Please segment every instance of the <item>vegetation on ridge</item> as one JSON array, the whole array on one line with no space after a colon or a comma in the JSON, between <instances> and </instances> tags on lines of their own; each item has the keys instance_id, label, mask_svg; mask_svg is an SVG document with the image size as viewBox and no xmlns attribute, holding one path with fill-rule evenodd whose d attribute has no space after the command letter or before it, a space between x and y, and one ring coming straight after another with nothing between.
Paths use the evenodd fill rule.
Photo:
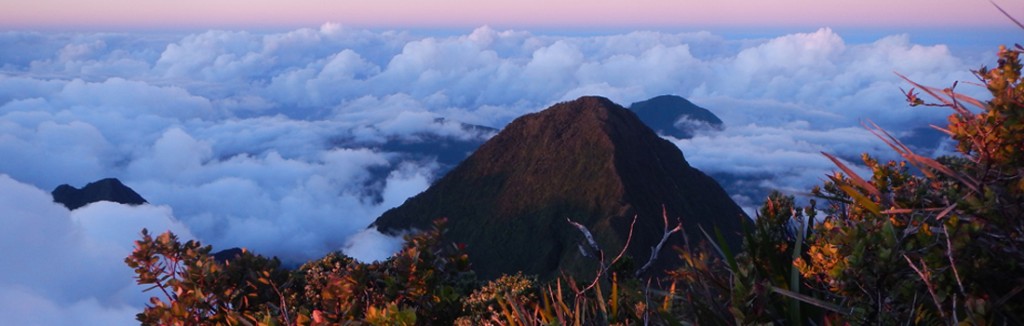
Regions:
<instances>
[{"instance_id":1,"label":"vegetation on ridge","mask_svg":"<svg viewBox=\"0 0 1024 326\"><path fill-rule=\"evenodd\" d=\"M956 93L955 88L937 89L920 85L905 93L911 104L953 109L946 131L957 144L961 155L934 159L917 155L886 132L869 123L868 127L903 157L903 162L881 162L867 155L862 158L872 172L868 177L859 176L832 155L839 171L811 192L820 200L800 209L790 197L775 193L768 197L754 224L744 231L743 248L732 248L716 230L700 230L709 241L690 238L677 251L683 263L662 279L631 278L633 266L619 259L591 281L565 277L544 284L524 275L507 275L483 284L476 282L463 247L443 240L444 222L437 223L431 231L408 237L404 249L386 261L364 265L336 253L287 272L274 260L246 253L225 265L211 260L208 248L192 240L183 244L169 233L154 238L144 231L127 263L136 270L138 283L148 285L158 294L138 317L144 324L175 325L231 324L236 325L309 325L354 324L394 325L463 324L523 325L686 324L1024 324L1024 87L1020 57L1024 47L1000 48L997 66L975 71L993 97L985 102ZM919 98L920 92L930 95L936 103Z\"/></svg>"}]
</instances>

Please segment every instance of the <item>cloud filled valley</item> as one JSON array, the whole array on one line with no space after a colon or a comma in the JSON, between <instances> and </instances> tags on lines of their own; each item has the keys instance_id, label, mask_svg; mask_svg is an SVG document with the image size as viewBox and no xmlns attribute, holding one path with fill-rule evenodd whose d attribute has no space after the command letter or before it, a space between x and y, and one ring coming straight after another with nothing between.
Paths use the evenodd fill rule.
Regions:
<instances>
[{"instance_id":1,"label":"cloud filled valley","mask_svg":"<svg viewBox=\"0 0 1024 326\"><path fill-rule=\"evenodd\" d=\"M985 63L966 58L992 58L983 53L961 56L945 45L916 45L908 35L894 35L854 44L828 28L761 39L731 38L708 32L679 33L641 32L595 36L555 36L482 27L463 35L425 36L405 31L367 31L327 23L318 28L271 33L212 31L190 34L46 33L0 32L0 158L0 205L6 226L1 231L0 314L22 321L47 311L45 324L128 324L146 299L122 262L143 226L156 233L167 230L221 249L239 246L295 264L342 248L355 257L381 257L399 246L396 240L363 230L377 216L426 188L455 163L406 149L429 143L476 144L487 139L497 130L518 116L585 95L602 95L624 106L662 94L679 94L720 116L726 128L673 141L693 166L721 179L740 205L755 207L766 189L779 189L796 195L819 183L834 166L819 153L826 150L855 164L862 152L895 159L885 145L859 125L869 119L897 135L909 137L931 124L942 124L948 112L933 108L907 108L899 87L909 88L894 72L923 84L944 87L961 80L960 91L980 95L970 71ZM99 202L72 212L50 201L49 191L63 183L79 186L106 177L117 177L150 201L138 207ZM928 152L948 151L942 143L925 146Z\"/></svg>"}]
</instances>

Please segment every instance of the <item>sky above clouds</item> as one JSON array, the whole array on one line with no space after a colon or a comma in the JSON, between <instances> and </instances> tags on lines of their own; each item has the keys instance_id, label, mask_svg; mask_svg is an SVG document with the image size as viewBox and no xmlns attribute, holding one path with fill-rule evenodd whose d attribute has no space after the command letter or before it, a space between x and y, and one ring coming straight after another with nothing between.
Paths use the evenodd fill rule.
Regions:
<instances>
[{"instance_id":1,"label":"sky above clouds","mask_svg":"<svg viewBox=\"0 0 1024 326\"><path fill-rule=\"evenodd\" d=\"M444 0L317 1L313 0L280 1L272 0L182 0L176 1L138 0L6 0L0 13L0 27L33 29L88 28L103 30L189 28L286 28L315 25L327 21L343 22L348 25L371 28L470 28L487 24L501 28L603 28L734 27L881 27L925 26L930 27L980 27L1001 25L1000 17L993 17L988 1L939 0L913 0L895 1L873 0L850 1L781 0L771 1L727 0L651 0L628 1L606 0L582 1L558 0L510 0L488 1ZM1003 0L998 2L1009 12L1024 12L1024 3Z\"/></svg>"},{"instance_id":2,"label":"sky above clouds","mask_svg":"<svg viewBox=\"0 0 1024 326\"><path fill-rule=\"evenodd\" d=\"M664 94L681 95L719 115L727 128L685 140L672 139L692 165L710 174L734 176L756 191L732 194L741 205L757 206L759 191L772 188L798 195L821 181L834 166L819 153L824 150L854 163L863 152L894 159L885 146L860 125L868 119L904 137L929 124L941 124L948 112L932 108L907 108L899 88L909 88L894 71L921 83L943 87L961 80L958 90L980 96L969 70L990 63L999 44L1019 42L1021 33L986 2L952 1L590 1L519 1L507 3L453 0L349 2L295 1L120 1L9 0L0 6L0 158L0 220L0 315L31 324L130 324L149 294L140 292L123 261L142 227L157 233L165 230L221 248L242 247L295 264L339 249L363 259L383 258L398 247L397 240L363 229L378 215L428 187L445 167L435 160L379 149L388 140L417 140L429 135L482 142L493 134L461 128L460 122L500 128L520 115L584 95L601 95L623 105ZM49 191L63 182L78 187L105 177L118 177L151 203L136 207L100 202L72 212L51 202ZM1024 3L1000 3L1009 12L1024 12ZM49 273L57 268L78 273Z\"/></svg>"}]
</instances>

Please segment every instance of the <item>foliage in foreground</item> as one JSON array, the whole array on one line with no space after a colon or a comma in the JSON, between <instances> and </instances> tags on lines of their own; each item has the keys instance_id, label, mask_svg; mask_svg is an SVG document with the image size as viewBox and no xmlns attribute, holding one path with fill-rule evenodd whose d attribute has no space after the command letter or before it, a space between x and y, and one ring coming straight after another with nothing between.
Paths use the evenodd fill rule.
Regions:
<instances>
[{"instance_id":1,"label":"foliage in foreground","mask_svg":"<svg viewBox=\"0 0 1024 326\"><path fill-rule=\"evenodd\" d=\"M873 124L870 129L905 159L899 162L880 162L866 154L862 159L872 173L868 178L856 175L843 161L826 154L840 169L812 192L824 206L797 207L792 198L774 192L767 200L754 224L744 232L744 248L729 248L716 230L704 230L708 240L676 248L684 264L661 279L638 279L624 266L602 262L592 279L580 280L568 276L543 284L528 275L507 275L483 284L476 281L462 247L443 241L443 221L427 232L409 237L403 250L386 261L364 265L336 252L289 272L276 261L246 252L228 263L215 262L197 241L182 243L169 232L154 238L145 231L126 263L136 271L138 282L159 293L137 318L145 324L174 325L226 324L233 325L328 325L339 324L416 325L455 324L464 325L743 324L1024 324L1024 109L1020 55L1024 48L1001 49L997 66L975 72L994 98L984 102L953 92L913 84L939 103L924 102L913 89L906 93L911 104L953 109L946 131L956 143L961 155L934 159L918 155Z\"/></svg>"}]
</instances>

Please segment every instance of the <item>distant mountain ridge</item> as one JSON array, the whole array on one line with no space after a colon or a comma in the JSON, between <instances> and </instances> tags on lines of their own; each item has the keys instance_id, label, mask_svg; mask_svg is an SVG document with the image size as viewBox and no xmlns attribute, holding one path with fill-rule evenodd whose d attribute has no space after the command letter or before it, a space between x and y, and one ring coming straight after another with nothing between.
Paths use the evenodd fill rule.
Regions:
<instances>
[{"instance_id":1,"label":"distant mountain ridge","mask_svg":"<svg viewBox=\"0 0 1024 326\"><path fill-rule=\"evenodd\" d=\"M724 126L723 122L712 112L696 105L682 97L674 95L662 95L647 100L634 103L630 105L629 109L636 113L639 118L652 129L661 134L670 136L680 139L686 139L694 137L698 131L706 129L715 130L722 130Z\"/></svg>"},{"instance_id":2,"label":"distant mountain ridge","mask_svg":"<svg viewBox=\"0 0 1024 326\"><path fill-rule=\"evenodd\" d=\"M107 201L131 205L139 205L147 203L145 199L133 190L125 185L119 180L115 178L106 178L88 184L80 189L74 187L67 184L63 184L57 187L51 192L54 202L62 204L70 210L74 210L92 203L100 201Z\"/></svg>"},{"instance_id":3,"label":"distant mountain ridge","mask_svg":"<svg viewBox=\"0 0 1024 326\"><path fill-rule=\"evenodd\" d=\"M423 166L436 166L435 175L444 175L468 156L499 130L490 127L465 123L441 117L431 120L432 126L421 131L405 134L390 134L378 139L358 139L352 135L331 139L328 145L337 148L364 148L394 154L393 159L395 163L411 161ZM383 200L383 190L388 176L392 173L394 166L367 167L370 176L363 184L362 194L377 204ZM368 128L376 128L373 126L362 126Z\"/></svg>"},{"instance_id":4,"label":"distant mountain ridge","mask_svg":"<svg viewBox=\"0 0 1024 326\"><path fill-rule=\"evenodd\" d=\"M378 147L382 151L399 153L413 157L435 157L442 169L446 172L466 158L488 138L484 135L495 135L499 130L489 127L452 121L444 118L436 118L433 122L437 124L454 123L462 130L477 137L461 137L447 136L430 133L422 133L416 134L412 137L392 137Z\"/></svg>"},{"instance_id":5,"label":"distant mountain ridge","mask_svg":"<svg viewBox=\"0 0 1024 326\"><path fill-rule=\"evenodd\" d=\"M717 226L735 245L739 240L731 235L737 233L745 215L714 180L688 165L677 147L657 135L632 112L602 97L582 97L515 120L427 190L386 212L370 226L394 235L404 229L428 227L432 220L443 217L449 218L449 239L466 245L475 270L486 279L518 271L550 277L562 269L576 269L587 264L576 248L582 235L565 220L571 219L589 228L606 251L617 252L624 245L633 216L639 217L628 253L637 260L645 260L663 232L662 206L671 220L681 218L690 237L699 238L698 224L709 230ZM667 248L656 267L667 267L675 255ZM682 244L682 236L675 236L666 248Z\"/></svg>"}]
</instances>

